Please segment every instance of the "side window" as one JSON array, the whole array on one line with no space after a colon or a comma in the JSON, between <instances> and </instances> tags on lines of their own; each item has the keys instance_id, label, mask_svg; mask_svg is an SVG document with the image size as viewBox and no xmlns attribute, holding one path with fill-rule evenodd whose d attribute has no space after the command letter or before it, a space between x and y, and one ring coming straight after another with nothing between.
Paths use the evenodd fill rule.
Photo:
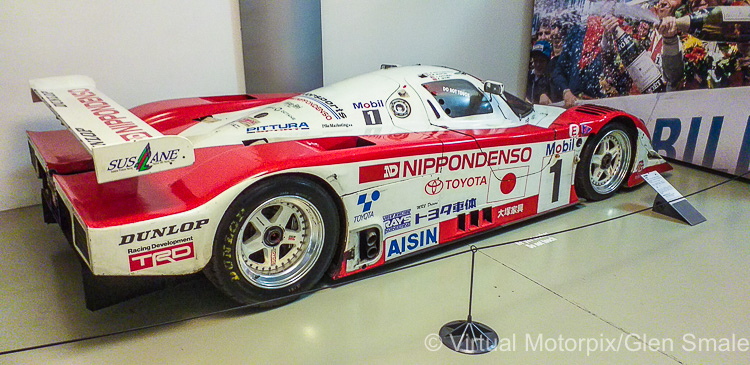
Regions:
<instances>
[{"instance_id":1,"label":"side window","mask_svg":"<svg viewBox=\"0 0 750 365\"><path fill-rule=\"evenodd\" d=\"M507 102L508 106L512 109L515 114L522 118L530 114L533 110L533 104L527 102L506 91L503 94L503 99Z\"/></svg>"},{"instance_id":2,"label":"side window","mask_svg":"<svg viewBox=\"0 0 750 365\"><path fill-rule=\"evenodd\" d=\"M488 114L493 112L490 102L474 85L465 80L455 79L457 80L446 80L424 83L423 87L428 90L446 114L450 117L454 118L482 114Z\"/></svg>"}]
</instances>

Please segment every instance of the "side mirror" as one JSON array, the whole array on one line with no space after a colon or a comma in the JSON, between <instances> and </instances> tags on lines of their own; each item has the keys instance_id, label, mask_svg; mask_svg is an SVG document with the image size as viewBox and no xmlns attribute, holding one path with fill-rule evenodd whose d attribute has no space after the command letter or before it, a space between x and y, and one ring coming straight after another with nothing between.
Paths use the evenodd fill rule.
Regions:
<instances>
[{"instance_id":1,"label":"side mirror","mask_svg":"<svg viewBox=\"0 0 750 365\"><path fill-rule=\"evenodd\" d=\"M502 83L493 81L485 81L484 86L484 91L493 94L501 96L504 94L504 87Z\"/></svg>"}]
</instances>

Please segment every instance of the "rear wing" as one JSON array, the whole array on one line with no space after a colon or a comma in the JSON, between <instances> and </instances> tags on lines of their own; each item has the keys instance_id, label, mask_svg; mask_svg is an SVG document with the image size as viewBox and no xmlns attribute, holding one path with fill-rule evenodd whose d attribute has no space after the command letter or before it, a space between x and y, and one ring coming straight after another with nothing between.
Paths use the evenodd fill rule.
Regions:
<instances>
[{"instance_id":1,"label":"rear wing","mask_svg":"<svg viewBox=\"0 0 750 365\"><path fill-rule=\"evenodd\" d=\"M96 89L94 81L86 76L74 75L30 80L33 102L43 101L66 127L73 133L91 155L93 159L97 181L103 183L192 165L195 159L192 143L186 138L179 136L162 134L122 106L116 103Z\"/></svg>"}]
</instances>

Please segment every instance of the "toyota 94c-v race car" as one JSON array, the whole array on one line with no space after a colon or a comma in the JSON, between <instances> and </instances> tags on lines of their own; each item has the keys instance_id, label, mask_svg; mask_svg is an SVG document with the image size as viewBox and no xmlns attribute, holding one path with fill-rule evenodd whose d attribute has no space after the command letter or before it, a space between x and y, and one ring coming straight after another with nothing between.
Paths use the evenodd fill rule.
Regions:
<instances>
[{"instance_id":1,"label":"toyota 94c-v race car","mask_svg":"<svg viewBox=\"0 0 750 365\"><path fill-rule=\"evenodd\" d=\"M620 186L641 184L643 172L672 169L653 149L646 128L640 119L610 108L588 105L568 109L531 105L504 91L502 83L481 81L465 73L440 66L389 67L299 95L232 96L183 99L146 104L127 111L97 90L92 80L81 75L31 80L34 99L46 103L68 129L28 133L33 163L43 182L44 221L57 223L94 276L146 276L190 274L203 270L215 286L242 304L271 300L310 289L327 271L335 280L481 232L514 223L577 203L580 197L595 201L611 196Z\"/></svg>"}]
</instances>

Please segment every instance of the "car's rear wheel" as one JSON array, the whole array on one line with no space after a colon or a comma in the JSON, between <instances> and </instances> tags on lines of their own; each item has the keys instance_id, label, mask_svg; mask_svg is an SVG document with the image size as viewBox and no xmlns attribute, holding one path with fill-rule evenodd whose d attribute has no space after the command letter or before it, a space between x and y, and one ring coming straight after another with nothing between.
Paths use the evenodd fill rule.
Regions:
<instances>
[{"instance_id":1,"label":"car's rear wheel","mask_svg":"<svg viewBox=\"0 0 750 365\"><path fill-rule=\"evenodd\" d=\"M208 277L218 288L237 301L243 303L263 302L265 306L279 305L292 300L301 292L311 288L320 280L333 258L339 233L339 221L337 209L324 189L311 181L296 177L286 177L267 180L243 192L229 207L219 225L215 238L212 258L205 270Z\"/></svg>"},{"instance_id":2,"label":"car's rear wheel","mask_svg":"<svg viewBox=\"0 0 750 365\"><path fill-rule=\"evenodd\" d=\"M606 125L586 143L581 153L581 158L575 172L575 187L577 195L593 201L605 199L613 195L622 185L628 173L633 154L633 139L627 128L620 123L615 122Z\"/></svg>"}]
</instances>

